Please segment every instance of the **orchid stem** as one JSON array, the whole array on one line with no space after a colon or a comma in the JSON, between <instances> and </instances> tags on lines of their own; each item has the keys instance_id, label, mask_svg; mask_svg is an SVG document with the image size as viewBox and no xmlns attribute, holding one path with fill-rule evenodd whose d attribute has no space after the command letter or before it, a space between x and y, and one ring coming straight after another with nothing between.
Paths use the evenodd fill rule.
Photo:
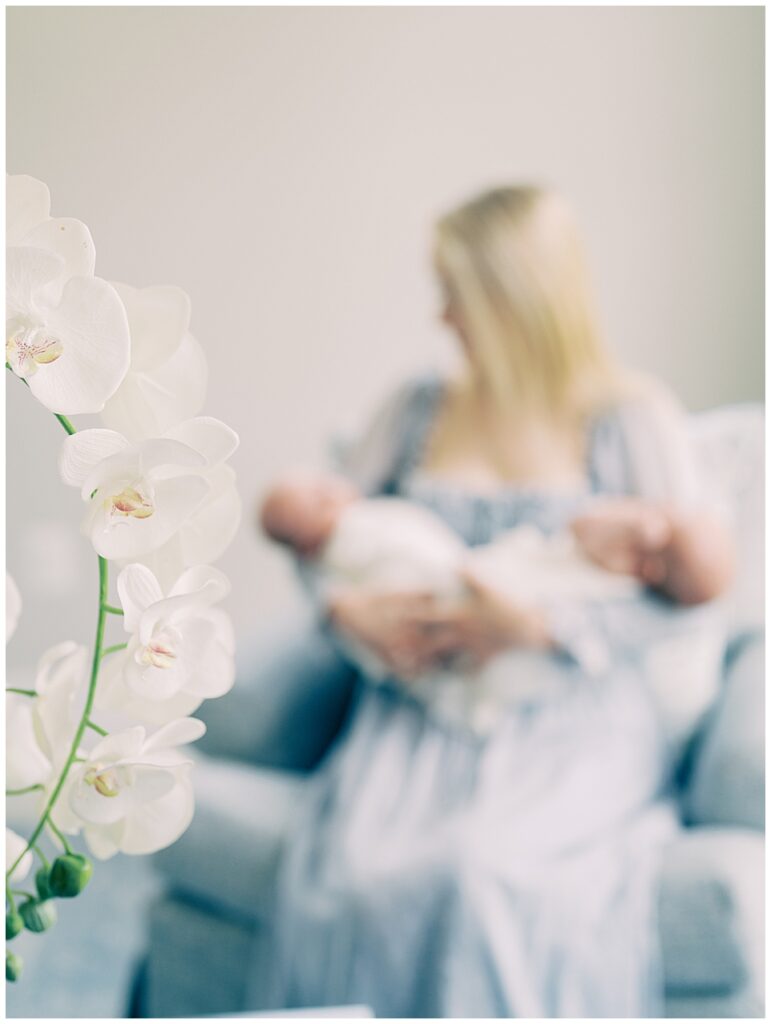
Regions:
<instances>
[{"instance_id":1,"label":"orchid stem","mask_svg":"<svg viewBox=\"0 0 771 1024\"><path fill-rule=\"evenodd\" d=\"M30 697L36 697L38 696L37 692L33 690L23 689L11 687L6 687L6 693L12 693Z\"/></svg>"},{"instance_id":2,"label":"orchid stem","mask_svg":"<svg viewBox=\"0 0 771 1024\"><path fill-rule=\"evenodd\" d=\"M45 868L47 869L50 867L49 862L47 858L38 845L33 845L32 848L39 858Z\"/></svg>"},{"instance_id":3,"label":"orchid stem","mask_svg":"<svg viewBox=\"0 0 771 1024\"><path fill-rule=\"evenodd\" d=\"M10 878L25 854L33 847L44 828L47 822L54 833L59 838L67 852L71 851L69 844L49 816L53 809L64 785L70 768L74 762L93 707L99 671L105 627L105 608L108 589L108 562L99 555L98 559L99 573L99 607L96 631L96 636L87 696L79 724L74 735L68 756L45 808L26 846L6 872L6 878Z\"/></svg>"},{"instance_id":4,"label":"orchid stem","mask_svg":"<svg viewBox=\"0 0 771 1024\"><path fill-rule=\"evenodd\" d=\"M20 796L35 791L43 790L44 788L42 784L34 784L32 785L18 789L5 789L6 796Z\"/></svg>"},{"instance_id":5,"label":"orchid stem","mask_svg":"<svg viewBox=\"0 0 771 1024\"><path fill-rule=\"evenodd\" d=\"M62 844L67 854L73 853L72 848L68 840L55 824L52 818L48 817L48 825Z\"/></svg>"},{"instance_id":6,"label":"orchid stem","mask_svg":"<svg viewBox=\"0 0 771 1024\"><path fill-rule=\"evenodd\" d=\"M105 603L101 604L101 609L105 612L110 614L122 616L124 614L122 609Z\"/></svg>"},{"instance_id":7,"label":"orchid stem","mask_svg":"<svg viewBox=\"0 0 771 1024\"><path fill-rule=\"evenodd\" d=\"M70 436L77 432L75 428L72 424L68 418L60 414L54 413L55 417L61 424L65 430Z\"/></svg>"},{"instance_id":8,"label":"orchid stem","mask_svg":"<svg viewBox=\"0 0 771 1024\"><path fill-rule=\"evenodd\" d=\"M108 735L107 731L93 722L87 720L86 724L87 728L91 729L103 737Z\"/></svg>"},{"instance_id":9,"label":"orchid stem","mask_svg":"<svg viewBox=\"0 0 771 1024\"><path fill-rule=\"evenodd\" d=\"M119 643L103 649L102 654L102 658L112 653L126 649L128 645L127 643Z\"/></svg>"}]
</instances>

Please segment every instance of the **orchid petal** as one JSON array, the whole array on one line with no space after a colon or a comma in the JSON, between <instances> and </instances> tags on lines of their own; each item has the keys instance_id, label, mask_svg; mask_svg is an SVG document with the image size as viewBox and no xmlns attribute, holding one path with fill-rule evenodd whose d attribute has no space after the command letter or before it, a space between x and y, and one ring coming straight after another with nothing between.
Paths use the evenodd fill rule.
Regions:
<instances>
[{"instance_id":1,"label":"orchid petal","mask_svg":"<svg viewBox=\"0 0 771 1024\"><path fill-rule=\"evenodd\" d=\"M64 482L69 485L81 487L100 462L109 457L126 450L130 447L128 440L120 434L114 431L100 428L93 428L80 431L67 437L61 447L59 459L59 472ZM83 496L89 497L90 491Z\"/></svg>"},{"instance_id":2,"label":"orchid petal","mask_svg":"<svg viewBox=\"0 0 771 1024\"><path fill-rule=\"evenodd\" d=\"M53 218L40 223L26 234L23 242L24 246L31 246L54 252L64 260L64 273L65 277L93 277L95 266L95 249L91 233L85 224L73 218Z\"/></svg>"},{"instance_id":3,"label":"orchid petal","mask_svg":"<svg viewBox=\"0 0 771 1024\"><path fill-rule=\"evenodd\" d=\"M177 425L167 432L166 436L185 443L203 455L208 465L212 467L227 460L237 449L239 442L237 433L220 420L212 417L197 417Z\"/></svg>"},{"instance_id":4,"label":"orchid petal","mask_svg":"<svg viewBox=\"0 0 771 1024\"><path fill-rule=\"evenodd\" d=\"M131 372L142 372L156 369L170 358L178 348L189 326L190 318L190 298L182 289L174 286L155 286L138 289L116 282L114 286L126 308L131 336Z\"/></svg>"},{"instance_id":5,"label":"orchid petal","mask_svg":"<svg viewBox=\"0 0 771 1024\"><path fill-rule=\"evenodd\" d=\"M117 588L124 614L123 623L126 632L133 633L138 628L139 620L143 612L151 605L163 599L163 592L155 576L147 567L137 563L132 563L124 568L120 573L117 580Z\"/></svg>"},{"instance_id":6,"label":"orchid petal","mask_svg":"<svg viewBox=\"0 0 771 1024\"><path fill-rule=\"evenodd\" d=\"M184 718L170 722L159 729L148 738L145 744L145 753L164 750L168 748L180 746L192 743L201 738L206 733L206 725L201 721L194 718Z\"/></svg>"},{"instance_id":7,"label":"orchid petal","mask_svg":"<svg viewBox=\"0 0 771 1024\"><path fill-rule=\"evenodd\" d=\"M220 570L208 565L195 565L185 570L179 577L169 591L169 597L181 595L192 595L204 590L206 590L206 603L214 603L223 599L231 591L230 583L226 575Z\"/></svg>"},{"instance_id":8,"label":"orchid petal","mask_svg":"<svg viewBox=\"0 0 771 1024\"><path fill-rule=\"evenodd\" d=\"M124 833L120 845L122 852L132 855L141 855L153 853L174 843L185 831L192 820L194 812L194 798L192 786L188 778L178 778L175 786L170 792L160 799L138 806L127 820Z\"/></svg>"},{"instance_id":9,"label":"orchid petal","mask_svg":"<svg viewBox=\"0 0 771 1024\"><path fill-rule=\"evenodd\" d=\"M153 514L143 519L127 517L116 524L103 508L95 507L94 514L87 517L89 537L97 553L107 559L136 560L160 547L171 538L181 525L196 509L207 493L207 483L199 477L187 476L159 481L155 486L155 506Z\"/></svg>"},{"instance_id":10,"label":"orchid petal","mask_svg":"<svg viewBox=\"0 0 771 1024\"><path fill-rule=\"evenodd\" d=\"M150 372L138 372L132 367L116 393L107 403L102 413L103 422L108 426L121 431L136 441L161 435L180 422L195 416L200 411L205 399L208 375L206 360L200 345L190 334L186 334L176 352L162 365Z\"/></svg>"},{"instance_id":11,"label":"orchid petal","mask_svg":"<svg viewBox=\"0 0 771 1024\"><path fill-rule=\"evenodd\" d=\"M10 867L25 850L28 843L12 830L6 827L6 869ZM22 881L30 871L33 861L32 851L27 851L21 858L18 865L10 877L10 881L17 883Z\"/></svg>"},{"instance_id":12,"label":"orchid petal","mask_svg":"<svg viewBox=\"0 0 771 1024\"><path fill-rule=\"evenodd\" d=\"M67 414L100 412L109 397L116 391L128 369L130 352L128 325L124 308L115 290L106 282L97 278L74 277L66 282L59 303L47 311L45 323L62 344L62 355L53 362L40 368L28 381L31 391L51 411Z\"/></svg>"}]
</instances>

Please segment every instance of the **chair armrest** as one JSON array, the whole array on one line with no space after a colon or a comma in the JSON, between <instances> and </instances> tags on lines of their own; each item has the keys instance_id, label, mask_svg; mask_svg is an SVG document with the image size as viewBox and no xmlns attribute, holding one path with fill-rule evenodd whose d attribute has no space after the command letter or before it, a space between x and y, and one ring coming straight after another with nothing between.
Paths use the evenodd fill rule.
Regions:
<instances>
[{"instance_id":1,"label":"chair armrest","mask_svg":"<svg viewBox=\"0 0 771 1024\"><path fill-rule=\"evenodd\" d=\"M192 778L195 795L196 811L190 826L178 841L153 855L154 865L175 893L226 914L232 919L250 923L269 913L281 851L304 798L306 776L214 759L196 752Z\"/></svg>"},{"instance_id":2,"label":"chair armrest","mask_svg":"<svg viewBox=\"0 0 771 1024\"><path fill-rule=\"evenodd\" d=\"M683 797L683 816L688 824L730 825L763 830L765 821L764 658L764 635L757 633L746 638L729 661L721 695L707 722L697 743L689 779Z\"/></svg>"},{"instance_id":3,"label":"chair armrest","mask_svg":"<svg viewBox=\"0 0 771 1024\"><path fill-rule=\"evenodd\" d=\"M661 875L658 918L667 995L684 997L741 994L744 1005L762 1011L764 995L764 839L756 831L730 828L694 828L683 830L664 852Z\"/></svg>"},{"instance_id":4,"label":"chair armrest","mask_svg":"<svg viewBox=\"0 0 771 1024\"><path fill-rule=\"evenodd\" d=\"M237 681L232 691L221 699L205 702L198 714L207 724L207 732L198 745L206 754L294 772L311 770L328 748L344 720L356 680L356 673L334 646L310 609L303 608L278 628L269 625L239 653L240 663Z\"/></svg>"}]
</instances>

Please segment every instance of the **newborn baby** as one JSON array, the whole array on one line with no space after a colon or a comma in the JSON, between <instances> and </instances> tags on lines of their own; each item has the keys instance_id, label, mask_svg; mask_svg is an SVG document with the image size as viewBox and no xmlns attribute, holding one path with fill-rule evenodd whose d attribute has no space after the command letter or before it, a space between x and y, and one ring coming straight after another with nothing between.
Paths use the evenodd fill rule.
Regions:
<instances>
[{"instance_id":1,"label":"newborn baby","mask_svg":"<svg viewBox=\"0 0 771 1024\"><path fill-rule=\"evenodd\" d=\"M479 579L514 602L545 608L558 601L624 599L639 593L642 585L634 576L604 570L588 559L570 531L549 538L531 526L522 526L501 535L491 544L470 549L440 518L421 506L394 497L364 499L344 478L299 473L286 477L272 490L262 509L262 525L274 539L290 545L313 565L314 585L329 597L338 588L362 587L383 590L431 592L440 602L461 602L467 593L462 574L470 569ZM565 685L565 674L556 667L550 679L542 655L518 649L494 657L474 673L456 668L434 670L409 683L410 693L427 704L437 717L484 734L493 728L503 707L515 700L541 698ZM343 640L349 654L373 683L393 676L372 652L349 639Z\"/></svg>"}]
</instances>

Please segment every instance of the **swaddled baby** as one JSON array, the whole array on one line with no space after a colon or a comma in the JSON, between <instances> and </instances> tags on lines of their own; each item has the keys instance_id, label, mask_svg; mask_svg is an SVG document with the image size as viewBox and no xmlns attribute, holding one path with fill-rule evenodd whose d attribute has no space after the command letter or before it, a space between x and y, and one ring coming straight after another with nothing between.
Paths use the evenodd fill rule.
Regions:
<instances>
[{"instance_id":1,"label":"swaddled baby","mask_svg":"<svg viewBox=\"0 0 771 1024\"><path fill-rule=\"evenodd\" d=\"M346 479L298 474L286 478L272 491L263 508L263 524L274 539L286 542L310 560L318 589L329 595L339 588L364 587L368 589L431 592L439 602L456 603L468 596L463 574L471 570L477 578L513 601L542 609L563 601L622 599L638 594L642 586L634 577L606 571L588 560L569 531L548 537L529 525L503 532L493 543L471 549L437 516L421 506L396 498L363 498ZM514 701L543 698L565 686L565 674L555 663L550 675L542 654L516 649L494 657L474 672L457 668L434 670L407 684L414 697L425 702L436 717L483 734L492 730L502 710ZM371 651L344 638L347 651L372 682L380 682L393 676Z\"/></svg>"}]
</instances>

